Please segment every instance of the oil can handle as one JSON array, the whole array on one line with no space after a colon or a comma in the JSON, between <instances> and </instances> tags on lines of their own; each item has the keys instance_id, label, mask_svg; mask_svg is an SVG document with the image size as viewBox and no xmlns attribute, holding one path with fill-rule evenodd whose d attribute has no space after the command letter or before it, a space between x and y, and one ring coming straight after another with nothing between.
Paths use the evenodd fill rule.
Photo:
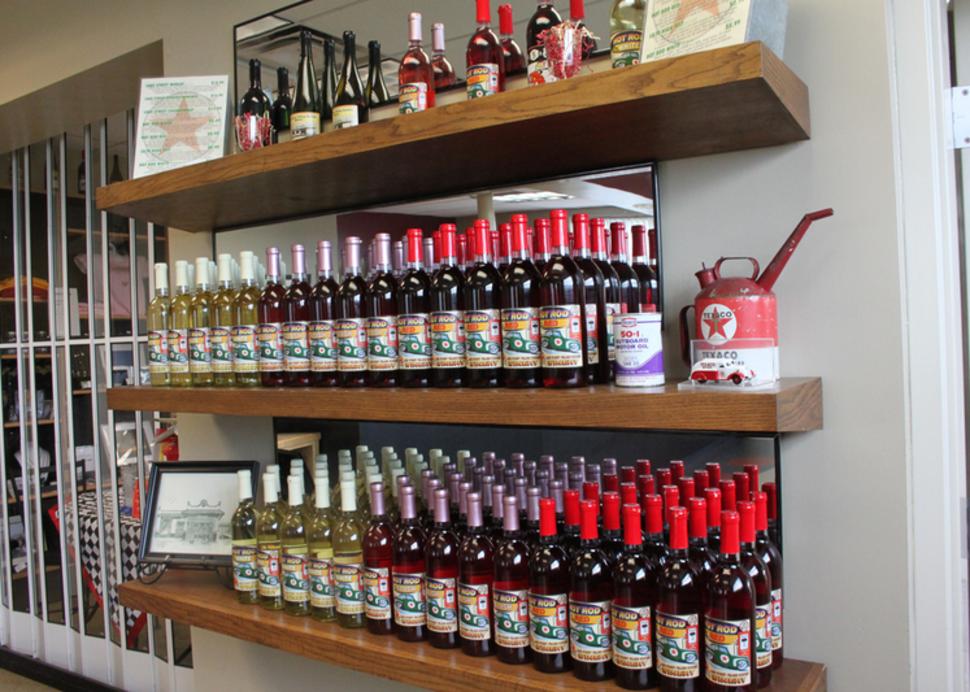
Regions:
<instances>
[{"instance_id":1,"label":"oil can handle","mask_svg":"<svg viewBox=\"0 0 970 692\"><path fill-rule=\"evenodd\" d=\"M751 263L753 270L751 277L751 280L757 281L760 273L760 266L757 260L751 257L722 257L714 264L714 271L715 275L719 280L721 277L720 269L723 262L727 261L738 260L747 261Z\"/></svg>"},{"instance_id":2,"label":"oil can handle","mask_svg":"<svg viewBox=\"0 0 970 692\"><path fill-rule=\"evenodd\" d=\"M685 364L689 367L692 365L690 355L690 337L689 324L687 318L688 311L694 310L694 305L687 305L679 312L679 324L681 347L681 356Z\"/></svg>"}]
</instances>

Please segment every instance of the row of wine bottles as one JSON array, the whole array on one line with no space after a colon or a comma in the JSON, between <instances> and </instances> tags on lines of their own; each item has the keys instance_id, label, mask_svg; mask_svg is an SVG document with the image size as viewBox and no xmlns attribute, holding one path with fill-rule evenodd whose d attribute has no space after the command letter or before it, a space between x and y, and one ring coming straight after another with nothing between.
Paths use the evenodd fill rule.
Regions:
<instances>
[{"instance_id":1,"label":"row of wine bottles","mask_svg":"<svg viewBox=\"0 0 970 692\"><path fill-rule=\"evenodd\" d=\"M470 656L496 655L503 663L531 664L544 673L571 671L582 680L599 681L614 677L624 689L672 688L685 681L715 690L763 688L783 661L782 558L769 533L769 495L757 489L757 467L720 481L720 466L713 463L685 478L682 461L652 473L647 459L618 469L615 459L588 465L581 456L559 465L548 455L535 462L513 453L508 466L489 451L480 460L459 452L459 465L433 449L430 465L412 448L402 463L391 448L382 449L383 471L371 452L358 450L358 468L364 468L364 485L359 484L347 450L338 456L340 510L333 513L326 458L315 465L313 501L305 499L303 466L290 467L287 504L279 502L280 468L273 466L263 476L264 506L255 508L249 471L240 472L240 504L233 517L234 586L241 602L398 637L407 642L427 641L437 648L458 648ZM647 491L666 479L680 481L663 487L663 496ZM565 474L580 482L582 489L566 488ZM364 521L358 501L362 492L367 506ZM738 500L721 491L731 488Z\"/></svg>"},{"instance_id":2,"label":"row of wine bottles","mask_svg":"<svg viewBox=\"0 0 970 692\"><path fill-rule=\"evenodd\" d=\"M345 240L342 283L333 278L330 242L322 241L317 245L318 282L310 287L303 245L292 247L292 274L286 287L278 248L268 248L265 286L257 288L252 253L240 254L241 287L236 291L231 278L232 256L219 256L219 287L214 295L208 257L197 258L196 291L192 294L187 262L176 262L176 296L169 299L166 265L156 265L156 294L149 309L149 367L152 384L180 386L368 386L573 387L612 380L615 357L614 321L628 314L655 312L657 279L646 259L646 231L634 228L634 263L628 262L625 224L612 223L612 260L607 259L606 222L581 213L573 215L573 245L569 248L568 214L555 209L548 218L535 219L536 254L530 251L528 216L515 214L496 239L503 257L493 260L493 233L487 220L477 220L467 241L475 261L465 268L457 264L457 227L444 223L433 235L437 268L430 276L424 269L424 237L421 228L407 231L407 254L403 275L394 275L390 235L376 235L374 270L369 282L361 275L361 239L353 235Z\"/></svg>"}]
</instances>

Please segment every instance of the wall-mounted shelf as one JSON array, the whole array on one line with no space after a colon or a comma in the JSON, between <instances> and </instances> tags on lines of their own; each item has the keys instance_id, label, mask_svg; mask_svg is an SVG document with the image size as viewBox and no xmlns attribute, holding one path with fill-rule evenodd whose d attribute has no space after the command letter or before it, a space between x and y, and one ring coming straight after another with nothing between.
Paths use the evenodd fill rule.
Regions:
<instances>
[{"instance_id":1,"label":"wall-mounted shelf","mask_svg":"<svg viewBox=\"0 0 970 692\"><path fill-rule=\"evenodd\" d=\"M821 380L817 378L785 379L772 389L748 391L731 388L680 391L674 383L655 390L599 386L568 390L534 389L380 389L202 388L116 387L108 390L107 403L111 409L338 420L643 430L717 431L756 433L802 432L822 428Z\"/></svg>"},{"instance_id":2,"label":"wall-mounted shelf","mask_svg":"<svg viewBox=\"0 0 970 692\"><path fill-rule=\"evenodd\" d=\"M375 122L99 188L96 194L98 209L188 231L222 230L418 198L461 193L531 179L783 144L809 138L808 89L783 62L760 43L749 43L603 72L542 86L434 108L424 112Z\"/></svg>"},{"instance_id":3,"label":"wall-mounted shelf","mask_svg":"<svg viewBox=\"0 0 970 692\"><path fill-rule=\"evenodd\" d=\"M349 630L332 623L320 623L306 617L298 618L238 603L233 592L222 585L214 574L170 569L158 582L148 585L135 581L126 582L119 587L119 599L124 606L175 621L313 659L428 689L450 692L457 689L494 690L509 692L516 690L562 690L621 689L612 682L595 685L580 681L570 674L551 675L537 672L529 665L514 666L501 663L495 657L471 658L456 650L438 650L425 643L405 643L392 636L372 635L361 629ZM825 665L786 658L783 667L774 672L770 689L779 692L823 692L826 688Z\"/></svg>"}]
</instances>

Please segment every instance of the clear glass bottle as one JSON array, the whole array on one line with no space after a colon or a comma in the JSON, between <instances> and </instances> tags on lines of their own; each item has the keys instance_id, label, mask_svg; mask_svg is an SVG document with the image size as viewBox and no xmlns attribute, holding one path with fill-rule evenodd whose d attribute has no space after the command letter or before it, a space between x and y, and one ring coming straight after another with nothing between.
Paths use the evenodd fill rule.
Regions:
<instances>
[{"instance_id":1,"label":"clear glass bottle","mask_svg":"<svg viewBox=\"0 0 970 692\"><path fill-rule=\"evenodd\" d=\"M330 510L329 474L318 470L314 477L313 513L306 525L306 535L308 546L308 563L307 567L310 585L310 603L311 615L314 619L322 621L332 621L336 618L334 588L332 571L334 554L332 540L332 518Z\"/></svg>"},{"instance_id":2,"label":"clear glass bottle","mask_svg":"<svg viewBox=\"0 0 970 692\"><path fill-rule=\"evenodd\" d=\"M192 323L192 296L190 292L189 266L186 261L178 260L175 264L175 272L176 294L171 304L170 327L168 334L169 381L172 386L189 387L193 384L189 366L188 336Z\"/></svg>"},{"instance_id":3,"label":"clear glass bottle","mask_svg":"<svg viewBox=\"0 0 970 692\"><path fill-rule=\"evenodd\" d=\"M148 357L150 380L152 386L166 386L170 385L169 376L168 337L170 317L171 301L169 297L168 265L164 263L156 263L154 268L155 276L155 295L148 307L147 318L148 342Z\"/></svg>"},{"instance_id":4,"label":"clear glass bottle","mask_svg":"<svg viewBox=\"0 0 970 692\"><path fill-rule=\"evenodd\" d=\"M469 40L466 50L466 86L468 99L480 98L502 92L505 88L505 77L504 58L501 42L490 26L491 15L490 0L476 0L476 16L478 27Z\"/></svg>"},{"instance_id":5,"label":"clear glass bottle","mask_svg":"<svg viewBox=\"0 0 970 692\"><path fill-rule=\"evenodd\" d=\"M279 477L268 469L262 477L263 487L264 506L257 518L257 564L259 575L259 584L258 589L261 605L270 610L282 610L284 606L281 585L280 552L281 548L280 535L280 520L278 489Z\"/></svg>"},{"instance_id":6,"label":"clear glass bottle","mask_svg":"<svg viewBox=\"0 0 970 692\"><path fill-rule=\"evenodd\" d=\"M302 476L291 475L287 478L288 490L288 504L280 524L280 532L282 553L281 558L281 572L284 609L287 614L298 616L310 615L310 593L307 566L308 547L303 515L303 483Z\"/></svg>"},{"instance_id":7,"label":"clear glass bottle","mask_svg":"<svg viewBox=\"0 0 970 692\"><path fill-rule=\"evenodd\" d=\"M192 300L192 326L189 331L189 364L193 386L212 386L213 380L210 340L211 305L212 297L210 290L212 283L210 275L209 258L199 256L195 261L195 278L196 290Z\"/></svg>"},{"instance_id":8,"label":"clear glass bottle","mask_svg":"<svg viewBox=\"0 0 970 692\"><path fill-rule=\"evenodd\" d=\"M401 61L398 73L399 89L399 111L403 114L419 112L435 106L435 76L431 61L422 47L422 15L417 12L411 12L408 17L409 33L409 46Z\"/></svg>"},{"instance_id":9,"label":"clear glass bottle","mask_svg":"<svg viewBox=\"0 0 970 692\"><path fill-rule=\"evenodd\" d=\"M233 371L236 386L253 387L260 385L259 364L259 349L257 341L258 309L260 290L256 280L255 255L250 251L241 251L240 256L240 286L233 303L233 325L232 329Z\"/></svg>"},{"instance_id":10,"label":"clear glass bottle","mask_svg":"<svg viewBox=\"0 0 970 692\"><path fill-rule=\"evenodd\" d=\"M252 474L251 470L239 470L237 475L239 503L232 517L232 547L233 585L239 602L245 604L258 604L260 600L258 591L257 546L256 528L257 520L257 513L253 499Z\"/></svg>"},{"instance_id":11,"label":"clear glass bottle","mask_svg":"<svg viewBox=\"0 0 970 692\"><path fill-rule=\"evenodd\" d=\"M211 324L209 336L214 386L229 387L235 385L235 376L233 370L233 350L232 331L235 324L235 302L237 293L233 285L233 259L231 254L223 253L218 255L218 289L212 298L211 311Z\"/></svg>"},{"instance_id":12,"label":"clear glass bottle","mask_svg":"<svg viewBox=\"0 0 970 692\"><path fill-rule=\"evenodd\" d=\"M456 74L454 68L446 56L445 27L441 22L433 24L433 43L432 66L434 74L435 86L436 92L452 86L456 83Z\"/></svg>"},{"instance_id":13,"label":"clear glass bottle","mask_svg":"<svg viewBox=\"0 0 970 692\"><path fill-rule=\"evenodd\" d=\"M647 8L647 0L614 0L610 18L610 29L611 59L613 68L617 68L639 64L643 34Z\"/></svg>"},{"instance_id":14,"label":"clear glass bottle","mask_svg":"<svg viewBox=\"0 0 970 692\"><path fill-rule=\"evenodd\" d=\"M348 478L341 478L340 485L341 511L335 521L332 534L334 555L333 578L336 595L336 616L338 624L347 628L360 628L364 626L364 594L362 578L363 563L362 540L362 532L357 511L355 480L352 476Z\"/></svg>"}]
</instances>

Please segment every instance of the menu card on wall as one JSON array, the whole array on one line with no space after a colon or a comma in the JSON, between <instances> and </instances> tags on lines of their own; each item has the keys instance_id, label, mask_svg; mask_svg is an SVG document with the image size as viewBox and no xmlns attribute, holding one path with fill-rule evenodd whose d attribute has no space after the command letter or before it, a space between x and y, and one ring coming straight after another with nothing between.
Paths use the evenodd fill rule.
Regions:
<instances>
[{"instance_id":1,"label":"menu card on wall","mask_svg":"<svg viewBox=\"0 0 970 692\"><path fill-rule=\"evenodd\" d=\"M228 111L229 76L212 76L180 77L142 79L141 83L133 177L136 178L221 157L225 152Z\"/></svg>"}]
</instances>

